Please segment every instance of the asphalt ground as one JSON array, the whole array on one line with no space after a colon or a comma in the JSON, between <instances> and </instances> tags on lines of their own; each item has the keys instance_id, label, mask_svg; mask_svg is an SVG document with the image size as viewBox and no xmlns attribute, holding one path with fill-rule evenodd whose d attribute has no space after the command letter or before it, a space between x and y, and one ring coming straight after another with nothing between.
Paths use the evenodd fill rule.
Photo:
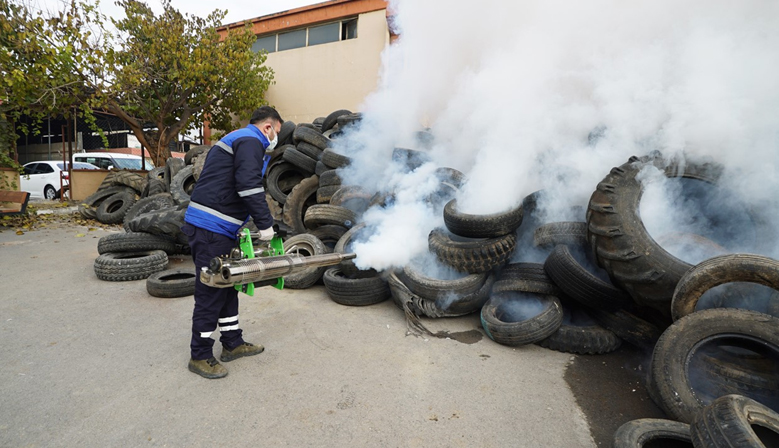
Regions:
<instances>
[{"instance_id":1,"label":"asphalt ground","mask_svg":"<svg viewBox=\"0 0 779 448\"><path fill-rule=\"evenodd\" d=\"M577 447L610 446L610 435L623 421L659 414L640 387L632 393L636 365L644 360L623 351L604 357L580 357L532 346L515 348L499 345L484 336L478 316L423 321L434 332L449 333L449 337L414 336L408 332L404 314L390 301L367 307L344 307L331 301L322 285L305 290L260 289L254 297L241 296L240 321L246 341L266 345L262 354L225 363L230 373L225 379L207 380L187 371L193 298L163 299L148 296L144 281L106 282L96 279L93 268L98 238L117 230L64 222L17 235L14 229L0 227L0 334L5 342L0 348L0 446L134 446L457 447ZM169 267L193 266L187 256L172 256ZM624 366L608 366L611 358Z\"/></svg>"}]
</instances>

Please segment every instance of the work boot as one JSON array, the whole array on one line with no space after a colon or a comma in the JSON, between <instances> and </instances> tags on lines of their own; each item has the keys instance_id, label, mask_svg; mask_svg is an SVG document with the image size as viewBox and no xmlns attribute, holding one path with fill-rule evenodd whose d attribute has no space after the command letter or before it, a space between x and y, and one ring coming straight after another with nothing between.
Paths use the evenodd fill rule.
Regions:
<instances>
[{"instance_id":1,"label":"work boot","mask_svg":"<svg viewBox=\"0 0 779 448\"><path fill-rule=\"evenodd\" d=\"M221 362L227 362L243 357L256 355L261 353L264 351L264 347L261 345L256 345L246 342L240 345L232 350L229 350L224 346L220 358Z\"/></svg>"},{"instance_id":2,"label":"work boot","mask_svg":"<svg viewBox=\"0 0 779 448\"><path fill-rule=\"evenodd\" d=\"M220 364L214 357L212 357L206 360L198 360L190 359L188 366L190 371L208 379L216 379L225 377L228 373L227 369Z\"/></svg>"}]
</instances>

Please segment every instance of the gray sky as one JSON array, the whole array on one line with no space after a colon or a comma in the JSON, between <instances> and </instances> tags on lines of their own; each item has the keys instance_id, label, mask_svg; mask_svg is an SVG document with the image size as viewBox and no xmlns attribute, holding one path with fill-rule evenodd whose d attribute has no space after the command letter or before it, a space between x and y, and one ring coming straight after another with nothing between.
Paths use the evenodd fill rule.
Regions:
<instances>
[{"instance_id":1,"label":"gray sky","mask_svg":"<svg viewBox=\"0 0 779 448\"><path fill-rule=\"evenodd\" d=\"M217 8L228 11L223 23L232 23L298 7L320 2L324 0L221 0L217 1L211 0L171 0L172 6L182 12L204 17ZM114 4L114 0L102 0L99 7L105 15L119 18L123 16L123 10ZM39 4L42 9L57 9L63 0L33 0L33 3ZM160 0L146 0L147 4L157 13L162 11ZM89 0L92 4L96 1Z\"/></svg>"}]
</instances>

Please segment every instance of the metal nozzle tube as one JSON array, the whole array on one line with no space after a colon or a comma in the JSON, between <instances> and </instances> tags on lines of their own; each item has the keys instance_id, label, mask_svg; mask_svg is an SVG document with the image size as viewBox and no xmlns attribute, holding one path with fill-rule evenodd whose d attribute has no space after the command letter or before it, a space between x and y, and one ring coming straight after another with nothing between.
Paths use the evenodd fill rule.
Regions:
<instances>
[{"instance_id":1,"label":"metal nozzle tube","mask_svg":"<svg viewBox=\"0 0 779 448\"><path fill-rule=\"evenodd\" d=\"M283 277L298 269L336 265L342 261L355 258L356 254L348 254L332 253L327 254L308 256L303 256L292 254L270 257L239 260L233 261L221 269L220 275L223 282L234 284L245 284Z\"/></svg>"}]
</instances>

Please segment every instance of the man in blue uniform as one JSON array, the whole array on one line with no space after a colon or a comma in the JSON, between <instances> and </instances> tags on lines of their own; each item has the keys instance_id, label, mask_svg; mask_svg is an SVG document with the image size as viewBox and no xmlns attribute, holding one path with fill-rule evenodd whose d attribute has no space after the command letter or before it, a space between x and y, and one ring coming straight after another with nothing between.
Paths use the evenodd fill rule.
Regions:
<instances>
[{"instance_id":1,"label":"man in blue uniform","mask_svg":"<svg viewBox=\"0 0 779 448\"><path fill-rule=\"evenodd\" d=\"M197 274L192 325L191 358L188 365L190 371L209 379L222 378L229 373L214 357L212 333L220 328L220 341L223 347L220 359L224 363L241 357L258 355L265 347L244 342L238 320L238 291L233 288L213 288L201 283L199 277L200 268L208 265L212 258L229 253L237 244L237 233L250 216L259 230L260 239L267 241L274 236L272 215L266 201L262 180L267 164L265 153L275 147L283 120L275 109L265 106L254 111L247 127L231 132L209 150L204 167L191 197L182 231L187 235Z\"/></svg>"}]
</instances>

